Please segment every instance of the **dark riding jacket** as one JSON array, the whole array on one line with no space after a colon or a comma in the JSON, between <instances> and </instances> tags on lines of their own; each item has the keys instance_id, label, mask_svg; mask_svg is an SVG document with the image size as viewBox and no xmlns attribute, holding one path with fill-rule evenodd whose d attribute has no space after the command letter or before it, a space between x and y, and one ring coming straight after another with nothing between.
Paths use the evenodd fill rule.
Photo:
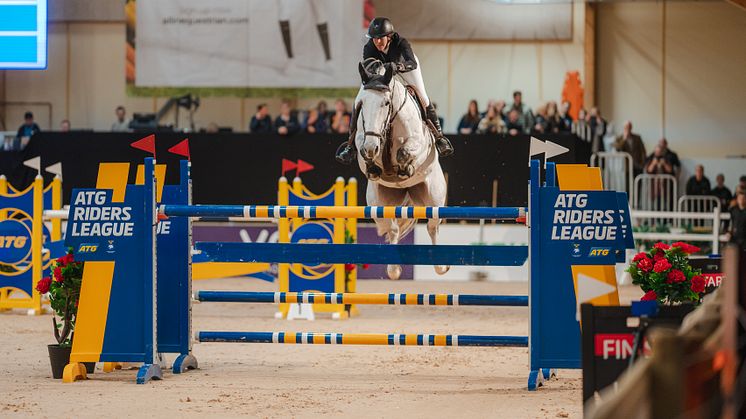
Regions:
<instances>
[{"instance_id":1,"label":"dark riding jacket","mask_svg":"<svg viewBox=\"0 0 746 419\"><path fill-rule=\"evenodd\" d=\"M407 72L417 69L417 62L409 42L397 33L394 33L391 37L388 53L381 52L375 46L372 39L367 42L363 49L363 61L369 58L374 58L384 63L395 63L399 72Z\"/></svg>"}]
</instances>

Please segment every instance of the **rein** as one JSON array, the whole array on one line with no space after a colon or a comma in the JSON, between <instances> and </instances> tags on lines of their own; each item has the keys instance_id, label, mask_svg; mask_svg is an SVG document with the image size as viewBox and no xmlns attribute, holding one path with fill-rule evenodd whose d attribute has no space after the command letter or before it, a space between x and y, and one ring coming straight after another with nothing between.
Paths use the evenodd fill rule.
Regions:
<instances>
[{"instance_id":1,"label":"rein","mask_svg":"<svg viewBox=\"0 0 746 419\"><path fill-rule=\"evenodd\" d=\"M405 96L397 110L392 115L394 95L395 91L392 89L392 94L391 103L388 107L387 117L380 132L371 131L367 131L365 127L365 120L364 115L362 112L362 102L359 106L360 117L362 118L362 125L365 136L371 136L379 138L384 148L386 147L391 139L391 128L392 124L408 100L408 96L405 90ZM394 85L396 88L396 83Z\"/></svg>"}]
</instances>

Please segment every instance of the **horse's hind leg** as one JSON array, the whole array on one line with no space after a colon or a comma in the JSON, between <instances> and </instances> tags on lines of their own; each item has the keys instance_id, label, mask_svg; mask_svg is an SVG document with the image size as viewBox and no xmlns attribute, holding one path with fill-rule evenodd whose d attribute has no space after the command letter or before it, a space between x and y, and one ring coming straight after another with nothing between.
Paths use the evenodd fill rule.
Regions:
<instances>
[{"instance_id":1,"label":"horse's hind leg","mask_svg":"<svg viewBox=\"0 0 746 419\"><path fill-rule=\"evenodd\" d=\"M424 182L414 186L409 189L409 193L415 205L432 206L445 206L446 183L442 172L438 167L438 170L433 170L428 176ZM433 245L437 245L437 238L439 227L441 220L437 219L430 219L427 223L427 230ZM434 265L434 270L438 275L442 275L449 271L450 266L446 265Z\"/></svg>"},{"instance_id":2,"label":"horse's hind leg","mask_svg":"<svg viewBox=\"0 0 746 419\"><path fill-rule=\"evenodd\" d=\"M389 188L369 182L366 196L368 205L377 206L397 206L402 204L406 197L406 190ZM387 243L394 245L399 243L400 237L400 230L398 220L394 219L375 219L378 235L384 237ZM403 268L399 265L387 265L387 273L390 279L394 280L398 280Z\"/></svg>"}]
</instances>

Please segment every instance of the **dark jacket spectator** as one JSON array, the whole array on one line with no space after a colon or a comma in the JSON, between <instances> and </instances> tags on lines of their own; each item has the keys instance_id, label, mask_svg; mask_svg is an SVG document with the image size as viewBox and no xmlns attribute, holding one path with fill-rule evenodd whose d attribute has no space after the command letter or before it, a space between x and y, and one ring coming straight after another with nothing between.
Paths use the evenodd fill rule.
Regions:
<instances>
[{"instance_id":1,"label":"dark jacket spectator","mask_svg":"<svg viewBox=\"0 0 746 419\"><path fill-rule=\"evenodd\" d=\"M297 116L297 112L292 111L288 102L282 102L280 114L275 120L275 128L277 133L281 135L292 135L300 131L301 128Z\"/></svg>"},{"instance_id":2,"label":"dark jacket spectator","mask_svg":"<svg viewBox=\"0 0 746 419\"><path fill-rule=\"evenodd\" d=\"M571 105L569 101L562 102L559 114L561 119L562 123L560 130L566 132L571 132L573 125L573 120L569 113Z\"/></svg>"},{"instance_id":3,"label":"dark jacket spectator","mask_svg":"<svg viewBox=\"0 0 746 419\"><path fill-rule=\"evenodd\" d=\"M257 108L257 113L252 117L249 128L251 133L272 133L272 121L271 117L268 113L267 104L260 104Z\"/></svg>"},{"instance_id":4,"label":"dark jacket spectator","mask_svg":"<svg viewBox=\"0 0 746 419\"><path fill-rule=\"evenodd\" d=\"M31 137L35 134L41 132L40 128L34 121L33 112L26 112L24 116L24 124L19 127L17 133L17 137L19 140L24 137Z\"/></svg>"},{"instance_id":5,"label":"dark jacket spectator","mask_svg":"<svg viewBox=\"0 0 746 419\"><path fill-rule=\"evenodd\" d=\"M729 241L738 245L742 249L746 249L746 193L742 192L738 192L736 198L736 204L730 211L731 218L730 237Z\"/></svg>"},{"instance_id":6,"label":"dark jacket spectator","mask_svg":"<svg viewBox=\"0 0 746 419\"><path fill-rule=\"evenodd\" d=\"M522 91L514 91L513 96L514 102L508 110L508 114L514 110L518 113L518 119L521 129L523 133L528 133L534 125L534 116L530 108L522 102Z\"/></svg>"},{"instance_id":7,"label":"dark jacket spectator","mask_svg":"<svg viewBox=\"0 0 746 419\"><path fill-rule=\"evenodd\" d=\"M711 190L711 194L719 199L722 212L728 209L730 205L733 198L733 194L731 192L724 184L724 175L719 173L716 177L716 186Z\"/></svg>"},{"instance_id":8,"label":"dark jacket spectator","mask_svg":"<svg viewBox=\"0 0 746 419\"><path fill-rule=\"evenodd\" d=\"M697 165L695 168L695 175L691 177L688 181L686 185L686 195L710 195L710 183L708 179L704 176L704 169L702 165Z\"/></svg>"},{"instance_id":9,"label":"dark jacket spectator","mask_svg":"<svg viewBox=\"0 0 746 419\"><path fill-rule=\"evenodd\" d=\"M630 154L632 158L634 176L641 174L648 164L649 160L646 163L646 153L644 144L642 141L640 136L632 132L632 124L630 121L626 121L621 135L617 137L613 145L614 149L621 152L625 152Z\"/></svg>"},{"instance_id":10,"label":"dark jacket spectator","mask_svg":"<svg viewBox=\"0 0 746 419\"><path fill-rule=\"evenodd\" d=\"M329 126L328 121L320 116L317 108L310 108L308 113L302 125L302 130L307 133L329 133Z\"/></svg>"},{"instance_id":11,"label":"dark jacket spectator","mask_svg":"<svg viewBox=\"0 0 746 419\"><path fill-rule=\"evenodd\" d=\"M478 105L476 100L470 100L468 108L467 113L463 115L459 123L458 128L458 133L461 134L466 134L466 135L475 133L478 127L480 120L480 114L478 109Z\"/></svg>"},{"instance_id":12,"label":"dark jacket spectator","mask_svg":"<svg viewBox=\"0 0 746 419\"><path fill-rule=\"evenodd\" d=\"M514 136L518 135L523 133L523 126L520 120L520 116L517 110L511 109L508 114L508 120L506 124L506 128L509 135Z\"/></svg>"},{"instance_id":13,"label":"dark jacket spectator","mask_svg":"<svg viewBox=\"0 0 746 419\"><path fill-rule=\"evenodd\" d=\"M596 107L592 107L590 111L587 122L591 133L591 148L592 152L605 151L604 141L603 140L606 134L607 126L607 121L602 118L599 109Z\"/></svg>"},{"instance_id":14,"label":"dark jacket spectator","mask_svg":"<svg viewBox=\"0 0 746 419\"><path fill-rule=\"evenodd\" d=\"M673 166L674 175L678 178L681 168L681 164L678 155L674 152L668 148L668 143L666 138L660 138L658 145L662 147L666 160L670 162Z\"/></svg>"},{"instance_id":15,"label":"dark jacket spectator","mask_svg":"<svg viewBox=\"0 0 746 419\"><path fill-rule=\"evenodd\" d=\"M645 163L645 173L652 174L661 174L674 175L673 166L666 159L663 151L660 146L656 146L654 151L647 159Z\"/></svg>"}]
</instances>

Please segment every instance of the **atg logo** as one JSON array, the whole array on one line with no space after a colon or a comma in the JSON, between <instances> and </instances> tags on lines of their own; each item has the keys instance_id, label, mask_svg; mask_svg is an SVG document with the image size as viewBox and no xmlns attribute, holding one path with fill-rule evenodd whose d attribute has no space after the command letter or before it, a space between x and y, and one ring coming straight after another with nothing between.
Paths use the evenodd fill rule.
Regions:
<instances>
[{"instance_id":1,"label":"atg logo","mask_svg":"<svg viewBox=\"0 0 746 419\"><path fill-rule=\"evenodd\" d=\"M592 247L589 253L589 257L595 257L608 256L611 250L610 248L600 247Z\"/></svg>"},{"instance_id":2,"label":"atg logo","mask_svg":"<svg viewBox=\"0 0 746 419\"><path fill-rule=\"evenodd\" d=\"M98 249L98 244L84 243L80 245L78 249L78 253L95 253Z\"/></svg>"},{"instance_id":3,"label":"atg logo","mask_svg":"<svg viewBox=\"0 0 746 419\"><path fill-rule=\"evenodd\" d=\"M573 243L572 246L573 246L572 253L571 252L572 257L581 257L582 255L582 253L580 249L580 244Z\"/></svg>"}]
</instances>

